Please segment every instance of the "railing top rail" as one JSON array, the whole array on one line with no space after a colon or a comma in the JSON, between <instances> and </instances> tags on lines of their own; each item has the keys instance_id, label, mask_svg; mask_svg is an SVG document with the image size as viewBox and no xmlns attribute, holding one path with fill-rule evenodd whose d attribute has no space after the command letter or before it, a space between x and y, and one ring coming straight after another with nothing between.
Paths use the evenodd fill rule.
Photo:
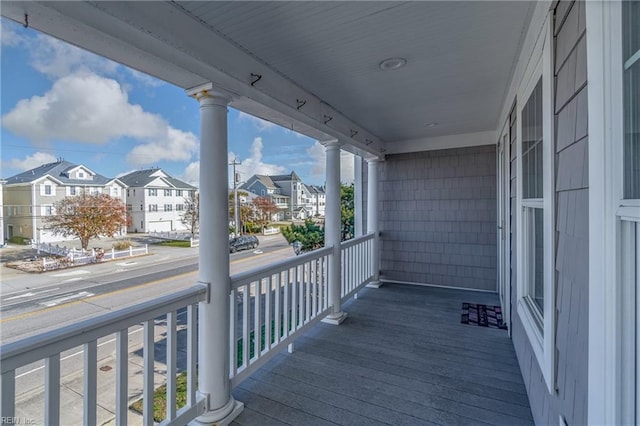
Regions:
<instances>
[{"instance_id":1,"label":"railing top rail","mask_svg":"<svg viewBox=\"0 0 640 426\"><path fill-rule=\"evenodd\" d=\"M370 240L374 238L376 234L372 233L371 233L355 238L342 242L341 243L341 249L345 249L356 245L362 242Z\"/></svg>"},{"instance_id":2,"label":"railing top rail","mask_svg":"<svg viewBox=\"0 0 640 426\"><path fill-rule=\"evenodd\" d=\"M189 288L139 304L65 326L55 330L38 334L21 340L0 346L0 369L3 374L20 367L80 345L127 328L143 321L151 319L206 299L207 287L200 283Z\"/></svg>"},{"instance_id":3,"label":"railing top rail","mask_svg":"<svg viewBox=\"0 0 640 426\"><path fill-rule=\"evenodd\" d=\"M333 247L327 247L320 249L272 264L236 274L231 277L231 286L234 290L246 284L291 268L322 257L331 254L333 250Z\"/></svg>"}]
</instances>

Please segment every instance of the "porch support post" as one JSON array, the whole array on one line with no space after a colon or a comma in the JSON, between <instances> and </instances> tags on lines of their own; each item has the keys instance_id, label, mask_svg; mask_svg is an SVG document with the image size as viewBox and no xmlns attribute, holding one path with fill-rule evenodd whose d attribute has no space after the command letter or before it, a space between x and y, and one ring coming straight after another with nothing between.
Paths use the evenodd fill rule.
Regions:
<instances>
[{"instance_id":1,"label":"porch support post","mask_svg":"<svg viewBox=\"0 0 640 426\"><path fill-rule=\"evenodd\" d=\"M367 233L374 233L375 237L373 241L373 270L374 272L372 281L366 286L369 287L379 288L381 285L379 278L380 263L379 259L380 255L380 250L378 222L378 168L379 160L375 158L367 160L368 168L368 175L367 179L368 183L367 200Z\"/></svg>"},{"instance_id":2,"label":"porch support post","mask_svg":"<svg viewBox=\"0 0 640 426\"><path fill-rule=\"evenodd\" d=\"M326 201L325 224L325 247L333 247L333 251L329 261L329 269L328 273L329 285L329 302L331 306L331 313L321 321L335 325L339 325L346 318L347 314L342 311L341 302L341 218L340 195L340 144L338 140L334 140L324 143L326 150Z\"/></svg>"},{"instance_id":3,"label":"porch support post","mask_svg":"<svg viewBox=\"0 0 640 426\"><path fill-rule=\"evenodd\" d=\"M235 401L231 394L229 347L230 277L228 238L228 195L227 138L227 106L230 100L228 96L213 91L210 84L195 88L187 93L199 100L201 125L200 156L201 164L199 182L200 237L199 252L199 282L209 287L208 300L199 304L198 315L198 393L206 398L206 411L195 420L195 424L212 425L227 425L243 410L243 404Z\"/></svg>"},{"instance_id":4,"label":"porch support post","mask_svg":"<svg viewBox=\"0 0 640 426\"><path fill-rule=\"evenodd\" d=\"M364 235L363 206L362 170L362 157L354 154L354 233L356 238Z\"/></svg>"}]
</instances>

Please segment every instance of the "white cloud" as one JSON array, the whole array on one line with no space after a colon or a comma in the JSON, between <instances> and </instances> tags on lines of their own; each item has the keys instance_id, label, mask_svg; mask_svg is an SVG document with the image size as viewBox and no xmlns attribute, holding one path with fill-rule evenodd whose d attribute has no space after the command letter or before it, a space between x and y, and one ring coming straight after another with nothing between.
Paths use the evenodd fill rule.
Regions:
<instances>
[{"instance_id":1,"label":"white cloud","mask_svg":"<svg viewBox=\"0 0 640 426\"><path fill-rule=\"evenodd\" d=\"M2 117L2 125L8 130L37 144L57 139L84 143L101 144L124 137L128 137L143 143L132 150L127 156L127 160L134 166L149 165L161 160L178 161L188 161L197 150L198 140L194 134L171 127L161 116L144 111L141 106L129 103L127 94L117 81L90 73L85 72L70 75L57 80L49 91L43 95L21 100L11 111Z\"/></svg>"},{"instance_id":2,"label":"white cloud","mask_svg":"<svg viewBox=\"0 0 640 426\"><path fill-rule=\"evenodd\" d=\"M316 142L306 151L313 160L313 164L311 167L311 175L323 181L326 179L326 156L324 147L320 142ZM345 151L341 151L340 160L340 164L341 182L348 184L354 183L354 155Z\"/></svg>"},{"instance_id":3,"label":"white cloud","mask_svg":"<svg viewBox=\"0 0 640 426\"><path fill-rule=\"evenodd\" d=\"M20 45L25 42L26 38L19 33L18 24L12 22L7 19L3 18L0 21L0 40L2 46L12 47L16 47Z\"/></svg>"},{"instance_id":4,"label":"white cloud","mask_svg":"<svg viewBox=\"0 0 640 426\"><path fill-rule=\"evenodd\" d=\"M186 182L197 187L199 186L200 162L196 161L189 164L186 168L182 176L181 175L181 180Z\"/></svg>"},{"instance_id":5,"label":"white cloud","mask_svg":"<svg viewBox=\"0 0 640 426\"><path fill-rule=\"evenodd\" d=\"M274 123L270 122L249 114L239 111L238 120L240 122L244 122L244 121L248 122L252 124L260 131L267 131L278 126Z\"/></svg>"},{"instance_id":6,"label":"white cloud","mask_svg":"<svg viewBox=\"0 0 640 426\"><path fill-rule=\"evenodd\" d=\"M90 71L105 75L116 75L119 65L112 61L46 35L39 34L35 37L31 38L25 38L24 42L29 51L31 65L38 71L53 79L61 78L80 71L86 72Z\"/></svg>"},{"instance_id":7,"label":"white cloud","mask_svg":"<svg viewBox=\"0 0 640 426\"><path fill-rule=\"evenodd\" d=\"M7 164L9 167L23 171L29 170L48 163L52 163L57 160L55 156L51 154L40 152L36 152L33 154L28 156L24 159L12 159L7 162Z\"/></svg>"},{"instance_id":8,"label":"white cloud","mask_svg":"<svg viewBox=\"0 0 640 426\"><path fill-rule=\"evenodd\" d=\"M242 164L236 167L236 171L240 173L242 180L246 180L255 174L272 175L283 174L287 172L286 168L279 165L266 163L262 161L262 156L263 142L261 137L256 137L253 142L250 149L250 157L245 159L238 158ZM232 151L228 156L230 163L236 156ZM232 177L230 173L230 180Z\"/></svg>"}]
</instances>

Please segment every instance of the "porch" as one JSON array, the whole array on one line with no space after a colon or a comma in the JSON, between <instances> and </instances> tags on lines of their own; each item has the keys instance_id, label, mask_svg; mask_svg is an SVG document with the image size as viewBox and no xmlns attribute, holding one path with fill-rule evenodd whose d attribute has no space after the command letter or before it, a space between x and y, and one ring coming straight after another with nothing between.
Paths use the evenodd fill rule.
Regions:
<instances>
[{"instance_id":1,"label":"porch","mask_svg":"<svg viewBox=\"0 0 640 426\"><path fill-rule=\"evenodd\" d=\"M236 387L232 394L244 403L246 408L233 425L307 425L442 424L499 424L508 425L533 424L527 396L511 341L505 330L460 324L461 303L466 302L499 305L497 294L430 287L387 284L377 289L363 288L356 299L343 305L350 317L338 327L321 323L296 340L294 354L282 352Z\"/></svg>"}]
</instances>

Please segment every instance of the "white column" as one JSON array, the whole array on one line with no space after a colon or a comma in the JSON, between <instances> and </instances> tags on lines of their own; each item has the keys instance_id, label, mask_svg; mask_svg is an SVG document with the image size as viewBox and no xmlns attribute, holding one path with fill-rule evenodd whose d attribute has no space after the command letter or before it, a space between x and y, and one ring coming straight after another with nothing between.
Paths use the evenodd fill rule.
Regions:
<instances>
[{"instance_id":1,"label":"white column","mask_svg":"<svg viewBox=\"0 0 640 426\"><path fill-rule=\"evenodd\" d=\"M196 419L197 424L227 424L242 411L243 405L232 398L229 376L230 366L229 352L230 302L230 277L228 238L228 178L227 155L227 106L230 98L211 92L211 85L197 88L187 93L199 100L201 122L199 196L200 221L199 268L199 282L208 285L210 290L208 300L199 304L198 315L198 393L207 399L206 412Z\"/></svg>"},{"instance_id":2,"label":"white column","mask_svg":"<svg viewBox=\"0 0 640 426\"><path fill-rule=\"evenodd\" d=\"M356 238L364 235L363 206L362 170L362 157L354 154L354 232Z\"/></svg>"},{"instance_id":3,"label":"white column","mask_svg":"<svg viewBox=\"0 0 640 426\"><path fill-rule=\"evenodd\" d=\"M379 159L371 159L367 160L368 166L368 177L367 206L367 233L374 233L375 235L373 246L373 262L374 276L372 282L367 285L367 287L379 288L381 284L379 278L380 260L379 262L380 254L379 232L378 225L378 167Z\"/></svg>"},{"instance_id":4,"label":"white column","mask_svg":"<svg viewBox=\"0 0 640 426\"><path fill-rule=\"evenodd\" d=\"M339 141L335 140L324 143L326 150L326 200L325 223L325 247L333 246L333 252L329 262L329 302L331 306L331 313L322 321L331 324L338 325L346 318L347 314L341 310L341 252L340 248L341 236L341 217L340 194L340 145Z\"/></svg>"}]
</instances>

